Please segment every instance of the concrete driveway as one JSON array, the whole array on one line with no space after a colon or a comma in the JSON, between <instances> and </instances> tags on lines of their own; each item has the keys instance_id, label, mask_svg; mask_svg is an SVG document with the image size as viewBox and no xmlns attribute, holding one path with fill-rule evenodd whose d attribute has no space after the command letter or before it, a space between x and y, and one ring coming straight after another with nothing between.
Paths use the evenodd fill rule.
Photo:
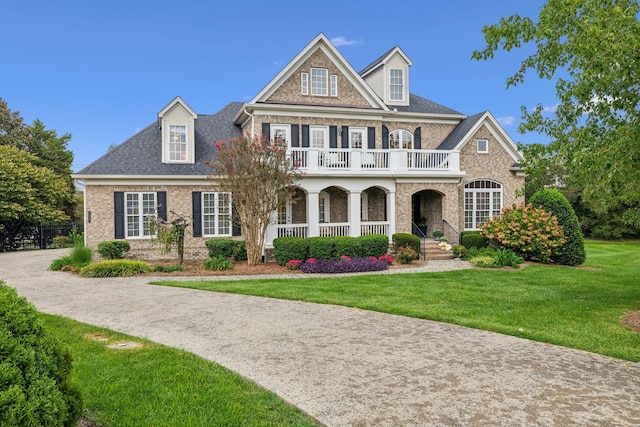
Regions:
<instances>
[{"instance_id":1,"label":"concrete driveway","mask_svg":"<svg viewBox=\"0 0 640 427\"><path fill-rule=\"evenodd\" d=\"M640 364L498 334L441 323L333 306L147 285L148 278L84 279L70 274L46 271L50 261L67 252L55 250L0 254L0 277L35 304L43 312L65 316L186 350L223 365L274 392L326 426L640 426Z\"/></svg>"}]
</instances>

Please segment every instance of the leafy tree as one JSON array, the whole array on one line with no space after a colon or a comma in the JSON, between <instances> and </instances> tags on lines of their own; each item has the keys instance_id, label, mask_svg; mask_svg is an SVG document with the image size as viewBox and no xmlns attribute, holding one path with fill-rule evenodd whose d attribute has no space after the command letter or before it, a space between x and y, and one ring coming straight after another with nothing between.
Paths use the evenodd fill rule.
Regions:
<instances>
[{"instance_id":1,"label":"leafy tree","mask_svg":"<svg viewBox=\"0 0 640 427\"><path fill-rule=\"evenodd\" d=\"M7 235L9 243L13 241L15 236L19 234L24 226L42 223L55 223L69 220L68 216L60 207L68 194L67 183L59 176L49 169L41 166L37 166L38 161L37 157L23 150L11 146L1 145L0 150L0 227Z\"/></svg>"},{"instance_id":2,"label":"leafy tree","mask_svg":"<svg viewBox=\"0 0 640 427\"><path fill-rule=\"evenodd\" d=\"M566 240L559 254L553 256L552 260L560 264L576 266L581 264L585 261L586 257L584 246L584 240L578 219L571 205L565 196L559 190L550 188L541 190L533 194L529 201L533 206L540 207L549 212L557 217L558 224L563 228L564 235Z\"/></svg>"},{"instance_id":3,"label":"leafy tree","mask_svg":"<svg viewBox=\"0 0 640 427\"><path fill-rule=\"evenodd\" d=\"M554 115L544 115L542 105L538 105L532 112L522 106L523 121L519 128L520 132L537 131L552 137L549 152L563 163L568 173L584 186L584 198L596 212L622 210L624 221L640 229L640 151L638 143L640 139L640 22L638 18L640 8L637 0L549 0L541 7L537 21L516 15L501 19L499 23L482 28L487 46L473 53L473 59L484 60L491 59L500 48L509 51L526 45L535 47L534 53L524 59L517 72L507 79L507 88L523 82L527 71L532 70L541 78L554 79L559 105Z\"/></svg>"},{"instance_id":4,"label":"leafy tree","mask_svg":"<svg viewBox=\"0 0 640 427\"><path fill-rule=\"evenodd\" d=\"M245 135L238 138L216 143L217 157L211 164L214 178L221 190L232 193L232 202L238 213L246 244L248 265L255 265L260 262L265 242L266 230L271 220L273 212L277 209L279 200L286 195L299 178L299 173L296 166L287 155L286 141L266 139Z\"/></svg>"}]
</instances>

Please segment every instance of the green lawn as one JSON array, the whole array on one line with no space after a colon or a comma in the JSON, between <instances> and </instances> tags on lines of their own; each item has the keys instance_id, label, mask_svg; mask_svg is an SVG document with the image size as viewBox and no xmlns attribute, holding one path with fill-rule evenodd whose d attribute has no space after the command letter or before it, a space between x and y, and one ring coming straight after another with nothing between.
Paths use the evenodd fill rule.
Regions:
<instances>
[{"instance_id":1,"label":"green lawn","mask_svg":"<svg viewBox=\"0 0 640 427\"><path fill-rule=\"evenodd\" d=\"M640 309L640 242L604 242L588 241L586 245L588 260L583 268L542 265L534 265L518 270L467 270L439 273L350 276L323 278L312 277L292 280L282 279L234 281L158 282L162 285L340 305L452 323L580 349L633 361L640 361L640 335L621 325L618 320L627 312Z\"/></svg>"},{"instance_id":2,"label":"green lawn","mask_svg":"<svg viewBox=\"0 0 640 427\"><path fill-rule=\"evenodd\" d=\"M223 367L186 352L57 316L43 315L46 328L66 346L70 348L74 358L73 379L81 388L86 407L85 415L103 426L154 426L312 426L316 424L298 409L289 405L275 395ZM105 344L124 340L144 343L143 348L132 350L109 350ZM108 343L85 338L86 334L105 334L110 337Z\"/></svg>"}]
</instances>

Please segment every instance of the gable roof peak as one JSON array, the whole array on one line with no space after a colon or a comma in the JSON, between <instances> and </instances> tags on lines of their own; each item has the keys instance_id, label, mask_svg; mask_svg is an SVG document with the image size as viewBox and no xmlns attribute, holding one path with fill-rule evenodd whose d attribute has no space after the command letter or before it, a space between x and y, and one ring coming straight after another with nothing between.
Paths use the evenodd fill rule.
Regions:
<instances>
[{"instance_id":1,"label":"gable roof peak","mask_svg":"<svg viewBox=\"0 0 640 427\"><path fill-rule=\"evenodd\" d=\"M411 66L413 63L409 57L400 47L396 45L371 63L363 69L359 74L364 77L377 69L385 64L390 58L396 54L398 54L404 59L408 66Z\"/></svg>"},{"instance_id":2,"label":"gable roof peak","mask_svg":"<svg viewBox=\"0 0 640 427\"><path fill-rule=\"evenodd\" d=\"M180 105L194 120L197 119L197 115L193 109L179 96L176 96L173 100L168 103L158 114L158 123L160 124L165 114L169 112L176 105Z\"/></svg>"}]
</instances>

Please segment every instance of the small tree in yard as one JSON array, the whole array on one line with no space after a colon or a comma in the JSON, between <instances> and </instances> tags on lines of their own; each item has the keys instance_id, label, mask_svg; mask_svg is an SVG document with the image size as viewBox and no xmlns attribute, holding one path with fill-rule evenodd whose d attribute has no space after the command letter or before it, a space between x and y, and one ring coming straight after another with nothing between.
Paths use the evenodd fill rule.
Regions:
<instances>
[{"instance_id":1,"label":"small tree in yard","mask_svg":"<svg viewBox=\"0 0 640 427\"><path fill-rule=\"evenodd\" d=\"M282 197L291 197L292 188L301 176L296 166L287 155L287 143L283 140L270 140L264 137L260 138L246 134L241 137L221 142L215 142L217 157L210 165L213 171L211 178L215 180L221 190L232 193L232 202L238 213L246 245L248 265L255 265L260 262L265 241L267 227Z\"/></svg>"},{"instance_id":2,"label":"small tree in yard","mask_svg":"<svg viewBox=\"0 0 640 427\"><path fill-rule=\"evenodd\" d=\"M171 212L175 219L168 221L156 216L151 223L151 229L155 235L154 242L163 245L165 253L169 253L174 248L176 249L178 256L178 264L182 266L184 258L184 238L186 230L191 223L187 217Z\"/></svg>"}]
</instances>

